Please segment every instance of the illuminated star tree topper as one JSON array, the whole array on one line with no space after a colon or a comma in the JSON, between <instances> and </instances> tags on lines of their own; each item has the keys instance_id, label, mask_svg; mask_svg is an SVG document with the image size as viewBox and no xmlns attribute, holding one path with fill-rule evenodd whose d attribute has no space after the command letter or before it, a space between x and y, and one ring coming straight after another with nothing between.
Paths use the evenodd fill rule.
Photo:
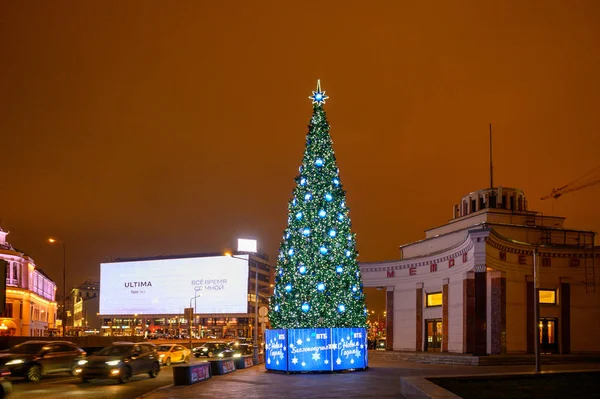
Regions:
<instances>
[{"instance_id":1,"label":"illuminated star tree topper","mask_svg":"<svg viewBox=\"0 0 600 399\"><path fill-rule=\"evenodd\" d=\"M316 91L313 91L311 96L309 96L309 99L313 100L313 104L321 105L324 104L329 97L324 93L326 92L321 90L320 80L317 81L317 86Z\"/></svg>"}]
</instances>

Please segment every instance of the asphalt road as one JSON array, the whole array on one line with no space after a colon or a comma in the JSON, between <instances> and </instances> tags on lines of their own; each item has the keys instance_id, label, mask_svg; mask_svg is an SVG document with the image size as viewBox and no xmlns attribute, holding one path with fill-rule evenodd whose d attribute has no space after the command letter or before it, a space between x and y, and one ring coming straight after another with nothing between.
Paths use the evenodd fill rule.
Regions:
<instances>
[{"instance_id":1,"label":"asphalt road","mask_svg":"<svg viewBox=\"0 0 600 399\"><path fill-rule=\"evenodd\" d=\"M20 378L12 377L10 379L13 385L13 392L9 399L29 399L33 398L54 399L76 398L97 399L130 399L138 397L153 390L173 383L172 366L162 366L158 378L150 378L147 373L134 376L127 384L120 384L115 380L94 380L88 383L82 383L80 378L71 376L65 372L51 376L47 376L37 383L32 383Z\"/></svg>"},{"instance_id":2,"label":"asphalt road","mask_svg":"<svg viewBox=\"0 0 600 399\"><path fill-rule=\"evenodd\" d=\"M173 365L169 366L162 366L158 378L150 378L147 373L134 376L127 384L120 384L115 380L94 380L88 383L82 383L80 378L64 373L43 377L41 381L34 383L29 382L22 378L14 377L9 378L13 386L13 392L9 399L29 399L33 398L52 399L78 398L93 399L133 399L161 387L173 384ZM163 343L177 343L189 347L189 340L158 340L149 342L159 345ZM203 342L194 339L194 346L200 346ZM191 362L204 361L207 359L197 359L192 357Z\"/></svg>"}]
</instances>

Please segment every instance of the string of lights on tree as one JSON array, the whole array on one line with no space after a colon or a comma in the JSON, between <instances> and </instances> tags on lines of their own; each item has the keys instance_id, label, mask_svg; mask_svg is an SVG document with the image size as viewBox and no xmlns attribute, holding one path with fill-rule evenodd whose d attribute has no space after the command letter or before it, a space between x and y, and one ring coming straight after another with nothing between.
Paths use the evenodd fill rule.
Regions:
<instances>
[{"instance_id":1,"label":"string of lights on tree","mask_svg":"<svg viewBox=\"0 0 600 399\"><path fill-rule=\"evenodd\" d=\"M306 138L306 146L292 198L288 205L288 223L280 247L277 263L275 288L270 303L269 319L274 328L357 327L366 327L367 318L360 272L358 267L355 235L352 231L345 193L341 182L330 135L330 129L323 106L328 98L318 82L316 91L312 91L313 112Z\"/></svg>"}]
</instances>

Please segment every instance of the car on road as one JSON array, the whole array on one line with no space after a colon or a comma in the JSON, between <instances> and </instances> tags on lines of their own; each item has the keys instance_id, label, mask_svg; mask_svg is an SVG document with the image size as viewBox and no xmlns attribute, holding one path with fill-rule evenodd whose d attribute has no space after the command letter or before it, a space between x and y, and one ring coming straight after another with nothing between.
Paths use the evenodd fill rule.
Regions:
<instances>
[{"instance_id":1,"label":"car on road","mask_svg":"<svg viewBox=\"0 0 600 399\"><path fill-rule=\"evenodd\" d=\"M225 346L214 350L213 355L212 357L217 358L230 358L234 357L235 351L232 347Z\"/></svg>"},{"instance_id":2,"label":"car on road","mask_svg":"<svg viewBox=\"0 0 600 399\"><path fill-rule=\"evenodd\" d=\"M190 360L191 352L188 348L178 344L162 344L157 346L157 350L161 364L168 366L172 363L177 363L181 362L186 363Z\"/></svg>"},{"instance_id":3,"label":"car on road","mask_svg":"<svg viewBox=\"0 0 600 399\"><path fill-rule=\"evenodd\" d=\"M253 339L248 337L238 337L236 340L237 343L240 344L253 344Z\"/></svg>"},{"instance_id":4,"label":"car on road","mask_svg":"<svg viewBox=\"0 0 600 399\"><path fill-rule=\"evenodd\" d=\"M40 380L42 376L64 372L72 373L78 362L85 357L86 352L71 342L65 341L54 341L32 340L17 345L10 349L0 351L0 368L9 370L12 376L18 376L25 377L28 381L36 382Z\"/></svg>"},{"instance_id":5,"label":"car on road","mask_svg":"<svg viewBox=\"0 0 600 399\"><path fill-rule=\"evenodd\" d=\"M253 344L241 343L237 345L236 345L234 350L233 353L233 357L240 357L253 354Z\"/></svg>"},{"instance_id":6,"label":"car on road","mask_svg":"<svg viewBox=\"0 0 600 399\"><path fill-rule=\"evenodd\" d=\"M127 383L131 377L139 374L146 373L152 378L156 378L160 371L160 367L159 356L155 345L149 343L115 342L85 359L80 360L74 374L80 376L83 382L87 382L93 379L116 379L121 383Z\"/></svg>"},{"instance_id":7,"label":"car on road","mask_svg":"<svg viewBox=\"0 0 600 399\"><path fill-rule=\"evenodd\" d=\"M0 399L4 399L7 396L12 392L12 383L6 378L10 376L11 372L5 369L1 369L3 370L0 370Z\"/></svg>"},{"instance_id":8,"label":"car on road","mask_svg":"<svg viewBox=\"0 0 600 399\"><path fill-rule=\"evenodd\" d=\"M225 342L205 342L202 346L194 348L194 355L196 358L203 357L207 357L211 358L216 356L217 353L221 353L225 349L231 349L233 345L229 343Z\"/></svg>"},{"instance_id":9,"label":"car on road","mask_svg":"<svg viewBox=\"0 0 600 399\"><path fill-rule=\"evenodd\" d=\"M386 349L386 338L384 337L376 339L375 350L380 350L385 351Z\"/></svg>"}]
</instances>

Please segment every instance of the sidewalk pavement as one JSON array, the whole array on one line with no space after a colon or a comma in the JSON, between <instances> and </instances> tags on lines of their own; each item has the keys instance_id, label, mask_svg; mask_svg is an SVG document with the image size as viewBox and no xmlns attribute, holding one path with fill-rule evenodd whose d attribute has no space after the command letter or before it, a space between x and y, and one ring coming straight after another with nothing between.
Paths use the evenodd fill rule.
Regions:
<instances>
[{"instance_id":1,"label":"sidewalk pavement","mask_svg":"<svg viewBox=\"0 0 600 399\"><path fill-rule=\"evenodd\" d=\"M400 377L415 376L473 375L496 374L501 373L505 374L533 372L536 367L529 365L507 366L462 366L456 365L411 363L404 361L390 361L369 359L369 370L356 372L334 373L286 374L266 371L263 364L246 369L241 369L225 375L215 376L206 381L187 386L169 386L146 394L137 399L184 399L207 398L359 398L402 398ZM542 371L600 370L600 363L580 363L575 364L543 365Z\"/></svg>"}]
</instances>

